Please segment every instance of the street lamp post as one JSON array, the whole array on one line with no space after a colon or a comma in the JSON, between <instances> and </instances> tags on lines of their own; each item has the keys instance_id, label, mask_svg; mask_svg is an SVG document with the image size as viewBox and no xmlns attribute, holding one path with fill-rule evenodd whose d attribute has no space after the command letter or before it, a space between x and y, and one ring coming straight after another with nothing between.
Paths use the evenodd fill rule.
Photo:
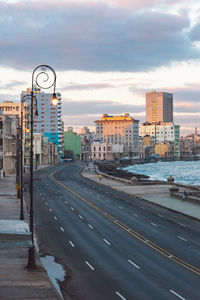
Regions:
<instances>
[{"instance_id":1,"label":"street lamp post","mask_svg":"<svg viewBox=\"0 0 200 300\"><path fill-rule=\"evenodd\" d=\"M47 65L40 65L33 71L32 76L31 102L31 135L30 156L30 185L29 183L30 191L30 229L31 233L32 245L29 249L28 255L28 259L27 268L32 269L36 268L35 256L34 237L34 229L33 218L34 214L33 199L33 121L34 123L33 116L34 106L33 104L35 96L34 95L34 88L38 87L44 89L48 89L52 87L53 87L53 91L52 104L55 105L57 104L57 99L55 91L56 85L56 74L53 68ZM37 100L36 102L36 114L37 112Z\"/></svg>"}]
</instances>

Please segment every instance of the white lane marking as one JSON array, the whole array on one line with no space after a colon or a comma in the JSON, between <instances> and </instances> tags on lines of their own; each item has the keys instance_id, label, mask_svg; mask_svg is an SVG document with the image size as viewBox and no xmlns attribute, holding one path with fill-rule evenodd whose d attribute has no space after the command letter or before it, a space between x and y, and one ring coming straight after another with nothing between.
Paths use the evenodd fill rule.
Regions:
<instances>
[{"instance_id":1,"label":"white lane marking","mask_svg":"<svg viewBox=\"0 0 200 300\"><path fill-rule=\"evenodd\" d=\"M167 256L170 258L174 256L172 255Z\"/></svg>"},{"instance_id":2,"label":"white lane marking","mask_svg":"<svg viewBox=\"0 0 200 300\"><path fill-rule=\"evenodd\" d=\"M111 245L106 239L102 239L109 245Z\"/></svg>"},{"instance_id":3,"label":"white lane marking","mask_svg":"<svg viewBox=\"0 0 200 300\"><path fill-rule=\"evenodd\" d=\"M54 216L54 219L57 220L57 218L58 217Z\"/></svg>"},{"instance_id":4,"label":"white lane marking","mask_svg":"<svg viewBox=\"0 0 200 300\"><path fill-rule=\"evenodd\" d=\"M105 201L108 203L110 203L110 201L108 200Z\"/></svg>"},{"instance_id":5,"label":"white lane marking","mask_svg":"<svg viewBox=\"0 0 200 300\"><path fill-rule=\"evenodd\" d=\"M42 196L42 193L39 194Z\"/></svg>"},{"instance_id":6,"label":"white lane marking","mask_svg":"<svg viewBox=\"0 0 200 300\"><path fill-rule=\"evenodd\" d=\"M185 298L184 298L177 293L172 290L170 290L170 292L177 296L179 298L183 300L185 300Z\"/></svg>"},{"instance_id":7,"label":"white lane marking","mask_svg":"<svg viewBox=\"0 0 200 300\"><path fill-rule=\"evenodd\" d=\"M150 224L156 227L159 225L156 224L151 222Z\"/></svg>"},{"instance_id":8,"label":"white lane marking","mask_svg":"<svg viewBox=\"0 0 200 300\"><path fill-rule=\"evenodd\" d=\"M141 209L145 210L146 208L145 209L142 205L141 207L140 205Z\"/></svg>"},{"instance_id":9,"label":"white lane marking","mask_svg":"<svg viewBox=\"0 0 200 300\"><path fill-rule=\"evenodd\" d=\"M120 206L119 207L120 209L124 209Z\"/></svg>"},{"instance_id":10,"label":"white lane marking","mask_svg":"<svg viewBox=\"0 0 200 300\"><path fill-rule=\"evenodd\" d=\"M65 200L65 204L68 204L67 200L66 202Z\"/></svg>"},{"instance_id":11,"label":"white lane marking","mask_svg":"<svg viewBox=\"0 0 200 300\"><path fill-rule=\"evenodd\" d=\"M45 202L46 206L48 205L47 201L46 204Z\"/></svg>"},{"instance_id":12,"label":"white lane marking","mask_svg":"<svg viewBox=\"0 0 200 300\"><path fill-rule=\"evenodd\" d=\"M180 236L178 236L178 238L186 242L188 241L184 238Z\"/></svg>"},{"instance_id":13,"label":"white lane marking","mask_svg":"<svg viewBox=\"0 0 200 300\"><path fill-rule=\"evenodd\" d=\"M89 262L85 261L85 262L94 272L94 268Z\"/></svg>"},{"instance_id":14,"label":"white lane marking","mask_svg":"<svg viewBox=\"0 0 200 300\"><path fill-rule=\"evenodd\" d=\"M71 207L70 206L71 210L75 210L73 209L75 208Z\"/></svg>"},{"instance_id":15,"label":"white lane marking","mask_svg":"<svg viewBox=\"0 0 200 300\"><path fill-rule=\"evenodd\" d=\"M62 198L62 196L58 197L61 198Z\"/></svg>"},{"instance_id":16,"label":"white lane marking","mask_svg":"<svg viewBox=\"0 0 200 300\"><path fill-rule=\"evenodd\" d=\"M163 216L159 214L157 215L162 218L163 218Z\"/></svg>"},{"instance_id":17,"label":"white lane marking","mask_svg":"<svg viewBox=\"0 0 200 300\"><path fill-rule=\"evenodd\" d=\"M184 227L185 227L187 226L181 223L177 223L181 226Z\"/></svg>"},{"instance_id":18,"label":"white lane marking","mask_svg":"<svg viewBox=\"0 0 200 300\"><path fill-rule=\"evenodd\" d=\"M70 241L69 242L72 247L75 247L73 243Z\"/></svg>"},{"instance_id":19,"label":"white lane marking","mask_svg":"<svg viewBox=\"0 0 200 300\"><path fill-rule=\"evenodd\" d=\"M50 207L49 211L52 212L52 209Z\"/></svg>"},{"instance_id":20,"label":"white lane marking","mask_svg":"<svg viewBox=\"0 0 200 300\"><path fill-rule=\"evenodd\" d=\"M84 218L80 215L79 214L79 218L83 219Z\"/></svg>"},{"instance_id":21,"label":"white lane marking","mask_svg":"<svg viewBox=\"0 0 200 300\"><path fill-rule=\"evenodd\" d=\"M93 226L89 224L88 225L92 230L93 228Z\"/></svg>"},{"instance_id":22,"label":"white lane marking","mask_svg":"<svg viewBox=\"0 0 200 300\"><path fill-rule=\"evenodd\" d=\"M116 295L118 295L122 300L126 300L127 299L123 296L117 291L116 290Z\"/></svg>"},{"instance_id":23,"label":"white lane marking","mask_svg":"<svg viewBox=\"0 0 200 300\"><path fill-rule=\"evenodd\" d=\"M134 263L129 259L128 262L134 266L138 269L140 269L140 267Z\"/></svg>"},{"instance_id":24,"label":"white lane marking","mask_svg":"<svg viewBox=\"0 0 200 300\"><path fill-rule=\"evenodd\" d=\"M64 233L64 231L63 227L60 227L60 228Z\"/></svg>"},{"instance_id":25,"label":"white lane marking","mask_svg":"<svg viewBox=\"0 0 200 300\"><path fill-rule=\"evenodd\" d=\"M133 213L134 216L137 217L138 217L138 215Z\"/></svg>"}]
</instances>

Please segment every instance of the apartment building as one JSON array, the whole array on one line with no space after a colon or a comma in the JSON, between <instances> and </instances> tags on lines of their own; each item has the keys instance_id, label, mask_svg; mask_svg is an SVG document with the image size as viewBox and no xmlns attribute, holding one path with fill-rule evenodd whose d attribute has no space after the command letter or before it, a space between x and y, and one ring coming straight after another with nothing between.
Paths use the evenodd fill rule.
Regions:
<instances>
[{"instance_id":1,"label":"apartment building","mask_svg":"<svg viewBox=\"0 0 200 300\"><path fill-rule=\"evenodd\" d=\"M91 144L91 158L93 161L98 160L113 160L122 158L123 154L123 145L121 144L103 143L99 141L96 141Z\"/></svg>"},{"instance_id":2,"label":"apartment building","mask_svg":"<svg viewBox=\"0 0 200 300\"><path fill-rule=\"evenodd\" d=\"M58 99L58 103L57 105L53 105L51 101L52 97L52 93L47 93L43 92L39 89L34 89L34 95L36 96L37 100L37 106L38 116L34 116L34 133L43 133L45 137L48 137L50 142L54 143L58 148L58 152L61 156L63 145L63 137L64 133L63 132L62 109L62 100L61 95L62 94L58 93L56 95ZM27 90L22 92L21 97L22 97L27 94L30 94L31 90L27 88Z\"/></svg>"},{"instance_id":3,"label":"apartment building","mask_svg":"<svg viewBox=\"0 0 200 300\"><path fill-rule=\"evenodd\" d=\"M124 156L134 157L139 155L138 154L139 131L139 121L133 118L127 113L123 115L110 116L106 114L103 115L100 120L95 120L96 126L96 139L104 143L116 145L123 145L123 150Z\"/></svg>"},{"instance_id":4,"label":"apartment building","mask_svg":"<svg viewBox=\"0 0 200 300\"><path fill-rule=\"evenodd\" d=\"M139 133L141 137L149 136L152 137L154 141L154 145L158 144L162 144L173 143L174 151L174 156L179 157L180 157L180 126L175 124L171 122L163 123L162 122L151 124L153 123L144 122L146 123L140 124L139 131ZM171 145L170 147L170 152L171 150Z\"/></svg>"}]
</instances>

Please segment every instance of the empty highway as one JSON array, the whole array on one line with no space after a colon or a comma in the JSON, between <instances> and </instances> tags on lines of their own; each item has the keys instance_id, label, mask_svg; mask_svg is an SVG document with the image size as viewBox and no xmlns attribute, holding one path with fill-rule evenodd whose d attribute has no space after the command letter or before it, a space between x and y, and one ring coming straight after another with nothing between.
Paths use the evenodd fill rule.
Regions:
<instances>
[{"instance_id":1,"label":"empty highway","mask_svg":"<svg viewBox=\"0 0 200 300\"><path fill-rule=\"evenodd\" d=\"M199 252L200 246L200 223L183 215L169 211L153 204L137 199L84 178L80 174L82 168L81 164L69 164L64 166L59 165L36 172L34 177L42 179L34 181L34 194L35 230L39 243L41 253L45 255L49 254L55 257L57 262L63 265L67 273L66 280L60 285L65 299L109 300L116 299L135 299L139 300L150 299L166 300L173 299L200 299L199 289L200 283L200 256Z\"/></svg>"}]
</instances>

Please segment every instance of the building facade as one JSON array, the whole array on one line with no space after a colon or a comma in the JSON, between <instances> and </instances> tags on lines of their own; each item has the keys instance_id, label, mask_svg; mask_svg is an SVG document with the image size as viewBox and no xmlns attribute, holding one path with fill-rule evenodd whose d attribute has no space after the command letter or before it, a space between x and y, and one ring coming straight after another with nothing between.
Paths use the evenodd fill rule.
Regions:
<instances>
[{"instance_id":1,"label":"building facade","mask_svg":"<svg viewBox=\"0 0 200 300\"><path fill-rule=\"evenodd\" d=\"M161 144L169 144L170 153L172 148L171 144L172 145L173 144L174 153L173 155L177 157L180 157L180 126L173 123L162 123L162 122L151 124L153 123L144 122L146 123L140 124L139 133L141 137L149 136L153 139L154 143L154 145ZM157 147L157 149L161 149L161 147Z\"/></svg>"},{"instance_id":2,"label":"building facade","mask_svg":"<svg viewBox=\"0 0 200 300\"><path fill-rule=\"evenodd\" d=\"M91 143L91 158L93 161L104 160L113 160L122 158L123 154L123 145L107 143L103 143L99 141L98 141Z\"/></svg>"},{"instance_id":3,"label":"building facade","mask_svg":"<svg viewBox=\"0 0 200 300\"><path fill-rule=\"evenodd\" d=\"M152 123L159 122L173 122L173 94L169 93L152 91L153 92L147 93L146 94L146 122Z\"/></svg>"},{"instance_id":4,"label":"building facade","mask_svg":"<svg viewBox=\"0 0 200 300\"><path fill-rule=\"evenodd\" d=\"M118 145L123 145L123 155L126 156L133 157L138 156L139 131L139 121L133 118L127 113L123 115L111 116L104 114L100 120L95 120L96 126L96 140L100 141L100 142L109 144Z\"/></svg>"},{"instance_id":5,"label":"building facade","mask_svg":"<svg viewBox=\"0 0 200 300\"><path fill-rule=\"evenodd\" d=\"M38 116L34 116L34 133L42 133L45 135L44 136L48 137L50 142L54 143L58 148L58 152L61 156L63 144L63 133L62 110L62 100L61 95L62 94L58 93L56 95L58 99L58 103L57 105L53 105L51 101L52 97L52 93L46 93L42 92L39 88L34 90L34 95L36 96L37 100L37 106ZM22 92L21 97L22 97L27 94L30 94L31 90L27 88L27 90Z\"/></svg>"},{"instance_id":6,"label":"building facade","mask_svg":"<svg viewBox=\"0 0 200 300\"><path fill-rule=\"evenodd\" d=\"M73 160L81 160L81 137L77 133L73 132L73 128L69 127L67 132L66 130L64 133L64 150L63 157L66 158L70 158Z\"/></svg>"}]
</instances>

